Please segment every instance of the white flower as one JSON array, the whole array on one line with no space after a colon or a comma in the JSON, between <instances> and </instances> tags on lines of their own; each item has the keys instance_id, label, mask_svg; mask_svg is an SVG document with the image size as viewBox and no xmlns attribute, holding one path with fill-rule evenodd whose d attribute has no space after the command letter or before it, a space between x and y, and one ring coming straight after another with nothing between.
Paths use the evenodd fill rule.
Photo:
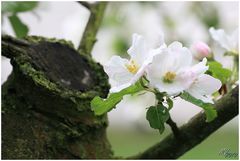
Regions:
<instances>
[{"instance_id":1,"label":"white flower","mask_svg":"<svg viewBox=\"0 0 240 161\"><path fill-rule=\"evenodd\" d=\"M155 50L151 50L147 48L144 38L140 35L136 34L133 34L132 46L130 47L128 51L127 51L130 56L130 60L122 58L118 56L113 56L110 60L104 67L105 72L107 73L110 79L110 81L115 83L115 84L110 90L111 93L113 93L121 91L121 90L130 86L140 79L139 78L145 73L145 71L146 67L151 63L153 55L160 51L160 48Z\"/></svg>"},{"instance_id":2,"label":"white flower","mask_svg":"<svg viewBox=\"0 0 240 161\"><path fill-rule=\"evenodd\" d=\"M232 34L228 35L227 35L223 29L219 29L217 30L212 27L209 30L210 33L212 38L223 48L227 51L237 54L238 52L238 29L235 30Z\"/></svg>"},{"instance_id":3,"label":"white flower","mask_svg":"<svg viewBox=\"0 0 240 161\"><path fill-rule=\"evenodd\" d=\"M196 42L191 45L191 51L195 59L200 60L201 60L206 57L209 57L211 52L211 50L209 46L205 43L200 41Z\"/></svg>"},{"instance_id":4,"label":"white flower","mask_svg":"<svg viewBox=\"0 0 240 161\"><path fill-rule=\"evenodd\" d=\"M161 92L166 92L170 95L174 95L179 93L186 89L190 86L193 81L193 76L191 72L186 72L190 67L192 63L192 55L188 49L181 46L183 45L179 42L173 42L173 43L169 45L167 49L162 50L160 54L155 55L151 64L148 66L147 71L147 77L149 81L151 86L158 89Z\"/></svg>"},{"instance_id":5,"label":"white flower","mask_svg":"<svg viewBox=\"0 0 240 161\"><path fill-rule=\"evenodd\" d=\"M222 85L221 81L209 75L205 74L204 73L208 70L208 66L206 66L207 60L208 59L204 58L203 61L195 65L191 68L189 72L192 72L192 76L193 74L195 78L193 82L189 88L185 90L187 92L194 97L201 100L206 103L213 103L211 96L212 94L213 93L219 90Z\"/></svg>"}]
</instances>

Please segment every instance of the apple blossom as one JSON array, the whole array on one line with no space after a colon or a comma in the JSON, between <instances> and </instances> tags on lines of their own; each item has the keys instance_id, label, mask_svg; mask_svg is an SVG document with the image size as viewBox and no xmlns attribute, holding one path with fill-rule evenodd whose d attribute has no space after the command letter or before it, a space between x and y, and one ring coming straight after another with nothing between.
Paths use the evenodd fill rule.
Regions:
<instances>
[{"instance_id":1,"label":"apple blossom","mask_svg":"<svg viewBox=\"0 0 240 161\"><path fill-rule=\"evenodd\" d=\"M238 29L235 30L232 34L228 35L227 35L223 29L217 29L217 30L212 27L209 30L210 33L212 38L223 48L227 51L230 52L235 53L233 54L238 54Z\"/></svg>"},{"instance_id":2,"label":"apple blossom","mask_svg":"<svg viewBox=\"0 0 240 161\"><path fill-rule=\"evenodd\" d=\"M190 52L187 48L183 47L181 43L177 42L173 42L173 43L163 50L158 54L153 57L152 63L148 66L147 73L147 77L149 81L151 86L157 89L161 92L165 92L169 95L176 95L184 91L188 92L190 95L207 103L213 103L210 95L221 87L221 82L217 79L216 79L211 76L204 74L208 70L208 66L206 66L207 60L205 57L199 64L192 66L192 56Z\"/></svg>"},{"instance_id":3,"label":"apple blossom","mask_svg":"<svg viewBox=\"0 0 240 161\"><path fill-rule=\"evenodd\" d=\"M206 56L210 53L210 48L205 43L201 42L196 43L193 48L199 55L197 56L203 60L193 66L192 54L188 48L184 47L181 43L176 41L167 46L164 42L163 33L161 37L161 46L156 49L148 49L142 36L134 34L133 37L132 45L127 52L130 56L130 60L122 58L119 56L113 56L110 60L104 67L105 72L108 74L110 81L111 79L117 83L111 87L109 97L105 99L103 99L98 96L91 101L91 108L96 115L101 115L111 110L122 100L124 95L133 94L143 90L151 91L155 94L156 102L155 106L150 106L146 114L146 117L151 127L158 130L161 134L164 130L164 123L170 118L169 111L173 106L173 102L171 96L179 96L183 99L203 108L206 114L206 121L211 121L218 115L209 103L214 104L211 95L218 90L219 90L222 85L221 81L205 73L208 69ZM140 83L135 83L139 80L140 78ZM128 87L130 87L126 90L122 90ZM147 80L144 82L142 78Z\"/></svg>"},{"instance_id":4,"label":"apple blossom","mask_svg":"<svg viewBox=\"0 0 240 161\"><path fill-rule=\"evenodd\" d=\"M208 59L204 58L203 61L193 66L189 71L190 72L191 72L194 78L194 80L193 82L188 89L184 90L194 97L201 100L206 103L213 103L211 96L212 94L213 93L219 90L222 85L221 81L209 75L205 74L204 73L208 70L208 66L206 66L207 60Z\"/></svg>"},{"instance_id":5,"label":"apple blossom","mask_svg":"<svg viewBox=\"0 0 240 161\"><path fill-rule=\"evenodd\" d=\"M164 45L159 47L158 49L152 50L148 49L142 36L137 34L133 34L132 46L127 51L130 56L130 60L122 58L119 56L113 56L105 66L104 64L104 69L105 71L108 75L111 81L115 83L115 84L110 90L111 93L113 93L121 91L121 90L130 86L140 79L139 78L145 73L145 71L146 67L151 63L153 55L154 55L160 51L164 46Z\"/></svg>"},{"instance_id":6,"label":"apple blossom","mask_svg":"<svg viewBox=\"0 0 240 161\"><path fill-rule=\"evenodd\" d=\"M190 51L186 47L182 47L182 44L179 42L174 42L171 44L159 54L155 55L151 64L148 66L147 71L147 77L149 81L151 86L158 89L161 92L165 92L169 94L170 95L174 95L179 93L186 89L191 85L192 81L192 76L190 72L189 73L185 72L187 68L188 69L189 69L192 63L192 56Z\"/></svg>"},{"instance_id":7,"label":"apple blossom","mask_svg":"<svg viewBox=\"0 0 240 161\"><path fill-rule=\"evenodd\" d=\"M200 60L201 60L205 57L209 57L211 53L211 49L210 48L206 43L199 41L191 45L191 51L195 59Z\"/></svg>"}]
</instances>

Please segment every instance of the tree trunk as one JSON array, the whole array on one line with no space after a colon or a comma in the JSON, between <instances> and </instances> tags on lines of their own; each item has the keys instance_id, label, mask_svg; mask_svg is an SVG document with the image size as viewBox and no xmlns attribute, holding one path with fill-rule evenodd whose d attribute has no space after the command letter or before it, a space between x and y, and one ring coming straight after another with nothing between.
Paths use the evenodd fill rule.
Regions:
<instances>
[{"instance_id":1,"label":"tree trunk","mask_svg":"<svg viewBox=\"0 0 240 161\"><path fill-rule=\"evenodd\" d=\"M95 117L90 108L90 102L93 97L99 95L105 98L109 88L107 81L107 77L104 73L102 67L87 56L74 50L71 44L63 40L47 39L39 37L28 37L24 40L19 40L5 35L2 39L2 55L9 57L13 66L13 71L6 82L2 86L2 159L79 159L112 158L112 153L111 148L106 136L106 128L108 123L107 116Z\"/></svg>"}]
</instances>

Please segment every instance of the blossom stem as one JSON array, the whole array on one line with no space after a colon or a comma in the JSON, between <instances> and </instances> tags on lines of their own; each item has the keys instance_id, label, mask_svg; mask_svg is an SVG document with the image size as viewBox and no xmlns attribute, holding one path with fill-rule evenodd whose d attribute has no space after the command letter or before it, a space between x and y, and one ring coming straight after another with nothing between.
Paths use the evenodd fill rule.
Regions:
<instances>
[{"instance_id":1,"label":"blossom stem","mask_svg":"<svg viewBox=\"0 0 240 161\"><path fill-rule=\"evenodd\" d=\"M178 128L176 123L172 120L170 116L169 115L169 119L165 122L171 127L171 129L175 137L178 138L180 137L180 133L179 128Z\"/></svg>"},{"instance_id":2,"label":"blossom stem","mask_svg":"<svg viewBox=\"0 0 240 161\"><path fill-rule=\"evenodd\" d=\"M143 80L144 79L147 81L146 77L144 76L140 78L140 83L142 86L142 88L143 86L145 90L151 92L155 94L155 91L154 90L150 88L146 85L145 84Z\"/></svg>"},{"instance_id":3,"label":"blossom stem","mask_svg":"<svg viewBox=\"0 0 240 161\"><path fill-rule=\"evenodd\" d=\"M141 77L140 80L140 82L142 86L143 87L147 89L148 88L145 84L143 80L143 77Z\"/></svg>"},{"instance_id":4,"label":"blossom stem","mask_svg":"<svg viewBox=\"0 0 240 161\"><path fill-rule=\"evenodd\" d=\"M149 82L145 75L144 74L142 78L146 80L148 82Z\"/></svg>"}]
</instances>

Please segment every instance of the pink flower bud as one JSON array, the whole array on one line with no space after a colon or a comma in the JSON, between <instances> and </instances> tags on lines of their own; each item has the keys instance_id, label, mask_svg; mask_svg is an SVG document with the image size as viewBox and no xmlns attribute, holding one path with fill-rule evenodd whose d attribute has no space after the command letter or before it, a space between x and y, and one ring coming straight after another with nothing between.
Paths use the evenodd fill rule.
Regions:
<instances>
[{"instance_id":1,"label":"pink flower bud","mask_svg":"<svg viewBox=\"0 0 240 161\"><path fill-rule=\"evenodd\" d=\"M205 57L209 57L211 52L211 50L207 44L203 42L199 41L197 42L196 42L191 46L191 50L193 54L193 55L197 60L201 60Z\"/></svg>"}]
</instances>

